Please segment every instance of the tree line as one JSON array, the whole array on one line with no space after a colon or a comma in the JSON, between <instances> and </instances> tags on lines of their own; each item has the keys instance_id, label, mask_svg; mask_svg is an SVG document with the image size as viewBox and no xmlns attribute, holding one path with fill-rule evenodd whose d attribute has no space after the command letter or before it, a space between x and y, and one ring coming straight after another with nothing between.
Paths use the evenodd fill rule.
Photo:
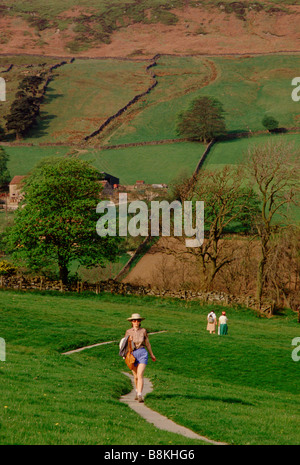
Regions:
<instances>
[{"instance_id":1,"label":"tree line","mask_svg":"<svg viewBox=\"0 0 300 465\"><path fill-rule=\"evenodd\" d=\"M238 247L234 248L230 242L224 240L227 234L239 231L247 234L251 241L256 240L259 246L256 274L256 298L259 308L265 297L270 296L278 303L283 301L288 305L300 305L299 297L300 257L300 232L299 225L292 212L292 208L299 209L300 161L299 149L277 136L264 145L254 145L250 147L243 163L236 167L228 165L221 169L213 170L200 170L199 174L177 181L173 186L173 197L183 202L187 200L203 200L205 205L205 240L202 246L187 252L195 256L203 278L201 285L204 290L211 290L220 271L236 262L242 263ZM236 272L236 280L241 270Z\"/></svg>"},{"instance_id":2,"label":"tree line","mask_svg":"<svg viewBox=\"0 0 300 465\"><path fill-rule=\"evenodd\" d=\"M9 114L4 117L6 121L5 127L7 131L15 133L16 139L19 140L26 135L27 132L35 125L40 114L40 106L43 99L43 95L41 91L41 85L46 82L47 72L43 72L38 75L32 75L24 77L20 83L14 100L11 105Z\"/></svg>"},{"instance_id":3,"label":"tree line","mask_svg":"<svg viewBox=\"0 0 300 465\"><path fill-rule=\"evenodd\" d=\"M176 130L177 134L188 139L207 143L214 139L226 134L225 113L222 103L217 99L205 96L195 98L191 101L187 109L180 112L177 116L177 121ZM276 132L278 129L279 123L272 115L264 115L261 122L264 127L270 132Z\"/></svg>"},{"instance_id":4,"label":"tree line","mask_svg":"<svg viewBox=\"0 0 300 465\"><path fill-rule=\"evenodd\" d=\"M170 193L171 198L183 201L205 201L205 241L201 246L187 252L195 256L203 277L200 287L206 291L212 289L220 272L237 263L237 257L224 239L229 232L239 231L259 241L259 253L256 272L256 296L259 308L267 295L279 301L291 302L299 292L299 224L286 217L292 205L299 207L299 150L279 136L275 136L265 145L251 146L245 157L245 162L236 167L226 166L220 170L202 170L196 175L182 179L174 184ZM16 212L14 225L2 236L2 248L6 253L11 254L16 263L37 272L49 270L58 265L60 279L65 283L69 281L71 263L76 260L86 267L104 266L105 260L114 260L118 255L122 240L117 237L100 238L96 233L96 207L101 194L100 175L89 163L74 159L53 158L41 162L27 178L23 187L24 199ZM224 114L221 103L205 96L192 103L189 109L179 115L177 130L189 138L207 142L225 131ZM37 99L43 78L31 76L22 81L16 99L23 104L30 105L31 99ZM36 116L38 112L33 105L31 112ZM3 164L7 161L2 150ZM7 176L7 172L3 168L2 173Z\"/></svg>"}]
</instances>

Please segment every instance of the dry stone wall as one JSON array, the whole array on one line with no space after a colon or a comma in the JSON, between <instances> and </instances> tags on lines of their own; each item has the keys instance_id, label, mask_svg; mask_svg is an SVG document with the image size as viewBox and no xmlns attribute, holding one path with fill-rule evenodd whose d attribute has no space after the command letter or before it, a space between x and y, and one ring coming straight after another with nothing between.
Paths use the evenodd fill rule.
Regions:
<instances>
[{"instance_id":1,"label":"dry stone wall","mask_svg":"<svg viewBox=\"0 0 300 465\"><path fill-rule=\"evenodd\" d=\"M251 308L256 308L256 303L254 297L249 297L235 296L220 292L206 292L187 290L183 290L175 291L166 289L162 290L148 286L134 285L127 283L123 283L112 279L105 281L101 281L97 283L91 283L78 281L64 286L61 281L52 281L43 277L33 277L21 276L3 277L0 277L0 288L27 291L44 291L77 292L93 292L97 294L104 292L123 295L152 296L157 297L174 298L187 301L196 300L206 303L213 303L219 305L233 306L242 305Z\"/></svg>"}]
</instances>

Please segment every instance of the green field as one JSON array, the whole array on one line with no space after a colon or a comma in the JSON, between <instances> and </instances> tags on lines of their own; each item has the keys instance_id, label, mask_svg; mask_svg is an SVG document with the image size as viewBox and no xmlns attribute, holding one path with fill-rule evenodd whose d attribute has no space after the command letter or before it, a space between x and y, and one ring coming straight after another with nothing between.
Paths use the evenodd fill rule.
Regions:
<instances>
[{"instance_id":1,"label":"green field","mask_svg":"<svg viewBox=\"0 0 300 465\"><path fill-rule=\"evenodd\" d=\"M264 115L273 115L279 122L279 127L299 127L299 109L297 104L292 100L291 95L292 90L291 81L294 76L298 75L299 55L269 55L267 56L232 58L212 58L219 72L218 77L214 82L200 93L217 98L222 102L226 115L226 125L228 130L232 132L250 130L255 131L264 129L261 122Z\"/></svg>"},{"instance_id":2,"label":"green field","mask_svg":"<svg viewBox=\"0 0 300 465\"><path fill-rule=\"evenodd\" d=\"M268 0L261 2L162 0L52 0L46 4L40 0L2 0L0 6L1 23L0 38L0 76L6 80L6 102L0 102L0 143L7 154L10 176L26 175L43 159L51 156L80 158L91 162L96 168L119 178L120 184L130 185L141 179L148 184L171 184L175 180L192 175L206 147L203 143L177 141L176 124L179 113L196 97L207 96L217 99L223 104L227 133L251 132L254 136L217 142L212 147L201 170L215 170L243 164L251 145L267 143L273 137L300 145L300 103L291 99L291 80L299 74L299 53L229 56L233 35L242 27L241 54L249 47L248 39L253 36L253 51L264 39L269 51L274 37L285 37L290 11L285 7L292 4L295 15L299 0ZM292 358L295 338L300 337L296 313L289 309L276 309L272 317L244 307L226 307L229 335L221 337L206 330L208 312L214 310L219 317L225 307L205 303L145 296L40 291L28 292L0 288L0 445L109 445L198 446L206 443L161 430L148 423L119 399L132 389L124 360L119 355L119 341L129 327L128 317L136 311L146 318L142 324L149 332L165 332L149 336L157 362L149 361L145 375L152 381L153 391L145 397L145 405L195 432L212 440L234 445L300 445L300 401L299 385L300 361ZM36 123L21 141L2 131L20 83L27 75L38 75L65 58L32 55L5 56L6 46L14 35L14 25L23 38L19 53L56 53L53 43L62 44L57 54L65 54L67 63L53 71ZM70 279L93 282L114 278L127 262L142 239L128 236L122 244L116 263L106 262L107 267L87 269L73 261L70 267ZM179 20L178 36L173 53L179 53L186 42L185 56L157 55L156 65L147 70L151 61L143 44L143 35L153 27L162 42ZM211 54L228 44L228 56L191 56L201 34L212 39ZM123 58L77 58L75 54L93 48L93 56L105 54L104 46L119 32L124 41L119 51L112 45L108 56L127 55ZM156 80L157 85L111 122L100 134L86 141L87 137L133 99L147 90ZM263 132L262 118L266 115L274 117L287 132L277 136ZM14 223L14 213L0 209L0 237ZM300 222L300 206L290 208L287 223ZM107 344L70 355L63 352L102 342ZM11 260L3 241L0 260ZM132 49L128 52L127 36L120 31L128 27ZM291 244L281 256L290 258L294 252ZM54 266L46 272L54 277L58 273ZM6 345L6 360L1 351L3 339ZM193 17L193 7L204 12ZM18 273L30 271L19 267ZM182 36L183 43L175 50Z\"/></svg>"},{"instance_id":3,"label":"green field","mask_svg":"<svg viewBox=\"0 0 300 465\"><path fill-rule=\"evenodd\" d=\"M265 134L267 135L254 136L249 138L237 139L228 141L218 142L217 144L213 145L203 165L202 169L211 170L216 170L224 168L227 165L240 165L246 162L248 151L252 146L263 145L267 144L270 140L274 141L283 139L287 143L294 144L294 148L298 149L300 145L300 134L281 134L275 135ZM281 212L287 216L288 223L300 223L300 212L299 205L291 204ZM282 215L275 215L274 219L282 221Z\"/></svg>"},{"instance_id":4,"label":"green field","mask_svg":"<svg viewBox=\"0 0 300 465\"><path fill-rule=\"evenodd\" d=\"M29 142L37 143L42 142L82 142L83 138L98 129L107 118L115 113L136 95L146 90L151 83L151 79L145 70L146 64L119 60L75 60L75 62L67 64L56 70L56 77L50 84L47 91L45 100L41 107L41 123L25 138Z\"/></svg>"},{"instance_id":5,"label":"green field","mask_svg":"<svg viewBox=\"0 0 300 465\"><path fill-rule=\"evenodd\" d=\"M300 364L292 360L292 340L300 334L295 314L287 312L269 319L259 318L250 310L226 308L229 321L229 335L223 338L206 332L206 315L213 306L202 306L197 303L157 299L106 295L62 295L58 293L21 293L10 291L1 291L0 336L6 340L6 361L0 363L0 387L1 399L0 444L196 444L200 442L155 429L118 400L121 395L131 390L130 380L121 373L128 370L118 354L118 342L128 328L127 316L137 311L146 318L144 325L150 333L164 329L168 332L149 336L157 362L150 361L146 371L154 386L153 392L146 397L146 405L200 434L215 440L233 444L299 444L300 397L297 388ZM61 354L69 349L106 341L117 342L67 356ZM135 425L130 435L125 434L129 423ZM223 308L214 307L218 317Z\"/></svg>"},{"instance_id":6,"label":"green field","mask_svg":"<svg viewBox=\"0 0 300 465\"><path fill-rule=\"evenodd\" d=\"M61 61L61 59L47 57L27 56L0 56L0 76L4 78L6 82L6 101L0 103L0 127L5 127L6 122L4 118L5 115L9 114L11 105L15 99L15 95L18 90L18 86L23 78L29 75L35 75L48 70L52 66ZM3 71L7 70L12 63L13 65L12 69L7 73L3 73Z\"/></svg>"},{"instance_id":7,"label":"green field","mask_svg":"<svg viewBox=\"0 0 300 465\"><path fill-rule=\"evenodd\" d=\"M147 183L169 183L181 174L186 173L192 175L205 149L203 144L192 142L183 142L181 143L168 144L149 146L142 146L98 151L96 150L91 150L86 154L82 154L80 158L91 160L94 166L101 171L105 171L119 177L121 184L134 184L138 180L143 180Z\"/></svg>"},{"instance_id":8,"label":"green field","mask_svg":"<svg viewBox=\"0 0 300 465\"><path fill-rule=\"evenodd\" d=\"M29 147L5 146L4 149L9 157L8 168L10 172L11 178L16 175L26 175L41 159L52 156L76 156L89 161L100 171L104 171L115 176L119 177L121 184L134 184L138 180L143 180L147 183L168 183L182 173L192 174L205 148L203 144L190 142L150 146L132 147L120 149L102 150L93 149L77 150L72 147L60 146L45 147L33 146Z\"/></svg>"},{"instance_id":9,"label":"green field","mask_svg":"<svg viewBox=\"0 0 300 465\"><path fill-rule=\"evenodd\" d=\"M299 57L290 55L239 58L193 57L161 57L155 70L158 82L158 86L146 97L144 102L137 110L137 114L128 122L113 130L109 138L109 142L115 144L175 138L176 134L175 130L177 115L180 111L188 107L190 100L203 95L217 98L224 106L226 127L229 132L252 131L263 130L262 120L265 115L271 115L277 119L280 127L299 127L299 110L297 104L291 98L292 87L291 82L292 77L297 75L299 66ZM217 72L215 76L212 69Z\"/></svg>"},{"instance_id":10,"label":"green field","mask_svg":"<svg viewBox=\"0 0 300 465\"><path fill-rule=\"evenodd\" d=\"M138 178L153 183L168 182L182 170L192 173L200 157L199 145L181 143L155 146L131 147L102 151L96 149L95 145L113 145L154 141L178 138L175 130L177 114L196 96L209 95L219 99L224 105L227 129L231 132L263 129L261 121L266 113L278 119L281 127L298 127L298 106L291 98L291 78L297 75L299 57L291 55L266 56L237 58L195 57L160 57L152 71L156 73L158 84L155 88L115 120L99 135L84 144L82 139L97 129L109 116L113 115L136 95L146 90L153 80L146 71L147 62L126 61L109 59L101 60L76 60L57 69L47 91L45 100L41 107L41 118L37 127L31 130L25 139L33 147L4 147L10 157L9 168L12 176L16 174L26 174L38 160L52 154L73 154L95 160L95 167L120 177L121 183L134 183ZM245 150L252 139L244 139L217 144L212 150L207 163L221 164L240 159L237 152ZM17 58L17 68L9 76L8 88L15 89L25 67L24 58ZM37 144L55 142L65 143L64 147L44 147ZM80 152L67 146L71 143L80 145ZM289 134L288 138L294 138L296 145L300 142L297 136ZM13 57L6 58L1 65L6 66ZM40 59L35 58L34 65L38 68Z\"/></svg>"},{"instance_id":11,"label":"green field","mask_svg":"<svg viewBox=\"0 0 300 465\"><path fill-rule=\"evenodd\" d=\"M90 140L89 144L115 145L177 138L176 123L178 113L187 107L191 100L202 95L207 95L218 99L223 104L227 129L230 132L263 130L262 119L265 115L271 115L279 121L279 126L287 128L299 127L299 117L298 104L291 99L292 86L290 80L298 74L299 60L298 55L273 55L269 56L223 58L219 57L177 57L161 56L150 72L155 72L158 85L147 95L133 105L121 116L115 120L98 136ZM127 104L134 96L146 91L153 81L145 69L149 61L127 61L107 59L100 60L76 59L74 63L69 63L55 70L55 78L49 85L44 102L41 107L41 118L39 124L26 137L26 141L35 144L46 142L82 143L84 138L100 127L103 122ZM22 75L19 65L8 74L8 99L5 103L6 112ZM35 65L38 70L38 59L34 58ZM3 66L8 62L6 57Z\"/></svg>"},{"instance_id":12,"label":"green field","mask_svg":"<svg viewBox=\"0 0 300 465\"><path fill-rule=\"evenodd\" d=\"M62 146L54 147L25 146L24 146L5 146L3 148L9 157L9 160L7 165L12 179L16 175L24 175L28 174L41 159L54 156L66 156L67 154L73 152L71 148Z\"/></svg>"},{"instance_id":13,"label":"green field","mask_svg":"<svg viewBox=\"0 0 300 465\"><path fill-rule=\"evenodd\" d=\"M274 141L282 139L289 143L293 143L295 148L299 147L300 143L300 134L292 134L276 135L264 134L266 135L255 136L247 138L231 140L220 142L212 146L212 148L207 156L202 168L209 169L222 168L226 165L238 165L244 163L246 159L248 151L253 145L265 145L268 141L272 140Z\"/></svg>"},{"instance_id":14,"label":"green field","mask_svg":"<svg viewBox=\"0 0 300 465\"><path fill-rule=\"evenodd\" d=\"M152 69L155 73L158 84L143 100L135 106L135 113L127 120L111 130L106 140L111 144L119 144L133 142L141 142L177 138L176 130L176 120L178 112L185 108L190 100L198 95L201 88L211 77L212 72L207 59L199 57L168 57L162 56L157 61L157 65Z\"/></svg>"}]
</instances>

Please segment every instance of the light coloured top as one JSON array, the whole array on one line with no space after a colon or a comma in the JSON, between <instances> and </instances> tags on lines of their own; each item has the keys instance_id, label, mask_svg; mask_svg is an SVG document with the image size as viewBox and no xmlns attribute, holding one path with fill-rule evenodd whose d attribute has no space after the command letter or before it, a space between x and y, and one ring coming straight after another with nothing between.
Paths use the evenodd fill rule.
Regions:
<instances>
[{"instance_id":1,"label":"light coloured top","mask_svg":"<svg viewBox=\"0 0 300 465\"><path fill-rule=\"evenodd\" d=\"M227 324L228 319L227 318L225 315L221 315L219 318L219 324Z\"/></svg>"},{"instance_id":2,"label":"light coloured top","mask_svg":"<svg viewBox=\"0 0 300 465\"><path fill-rule=\"evenodd\" d=\"M148 348L148 344L149 344L147 332L145 328L141 328L135 329L136 328L131 328L126 331L125 336L131 336L134 343L136 349L138 349L143 346Z\"/></svg>"}]
</instances>

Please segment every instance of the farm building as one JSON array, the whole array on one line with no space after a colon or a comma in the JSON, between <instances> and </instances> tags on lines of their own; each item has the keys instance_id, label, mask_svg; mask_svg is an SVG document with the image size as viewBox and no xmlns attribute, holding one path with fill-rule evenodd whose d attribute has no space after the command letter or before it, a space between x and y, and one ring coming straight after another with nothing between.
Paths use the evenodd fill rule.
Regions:
<instances>
[{"instance_id":1,"label":"farm building","mask_svg":"<svg viewBox=\"0 0 300 465\"><path fill-rule=\"evenodd\" d=\"M109 185L114 188L119 186L119 178L116 177L109 174L105 172L101 172L102 177L103 175L103 180L108 182ZM106 183L105 184L106 186Z\"/></svg>"},{"instance_id":2,"label":"farm building","mask_svg":"<svg viewBox=\"0 0 300 465\"><path fill-rule=\"evenodd\" d=\"M26 176L15 175L9 184L9 192L8 196L6 200L6 204L8 209L15 209L17 208L19 203L22 199L23 198L22 189L22 182L25 178Z\"/></svg>"}]
</instances>

